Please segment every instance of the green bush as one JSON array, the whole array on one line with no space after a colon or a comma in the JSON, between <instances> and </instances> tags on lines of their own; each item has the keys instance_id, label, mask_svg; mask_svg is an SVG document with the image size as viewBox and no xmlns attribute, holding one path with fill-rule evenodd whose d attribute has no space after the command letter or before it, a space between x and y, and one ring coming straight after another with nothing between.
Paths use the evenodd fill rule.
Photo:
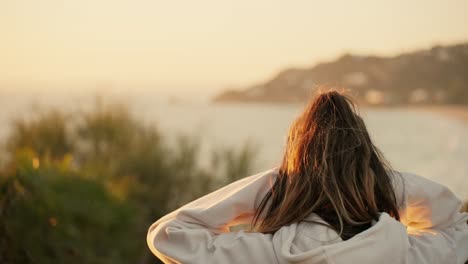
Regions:
<instances>
[{"instance_id":1,"label":"green bush","mask_svg":"<svg viewBox=\"0 0 468 264\"><path fill-rule=\"evenodd\" d=\"M51 159L60 158L73 150L73 143L67 130L67 116L62 112L56 110L52 110L33 117L28 120L22 119L18 119L13 122L13 132L10 137L7 146L9 152L13 153L17 150L23 148L29 148L34 149L37 154L41 157Z\"/></svg>"},{"instance_id":2,"label":"green bush","mask_svg":"<svg viewBox=\"0 0 468 264\"><path fill-rule=\"evenodd\" d=\"M182 135L177 138L175 146L169 146L160 131L135 119L123 105L98 105L89 112L65 113L57 110L37 113L30 119L15 122L5 155L10 157L9 162L0 172L0 263L159 263L146 246L146 231L150 224L168 212L220 186L249 174L252 166L253 148L247 144L240 150L223 149L214 151L212 168L201 168L199 160L201 142L196 137Z\"/></svg>"},{"instance_id":3,"label":"green bush","mask_svg":"<svg viewBox=\"0 0 468 264\"><path fill-rule=\"evenodd\" d=\"M129 243L129 239L138 239L134 234L136 230L133 224L135 211L131 203L114 198L100 182L84 178L72 171L63 168L63 164L52 164L48 166L40 166L34 165L34 156L23 153L19 153L15 170L11 175L2 179L2 239L9 239L2 243L2 263L130 263L137 250L133 244Z\"/></svg>"}]
</instances>

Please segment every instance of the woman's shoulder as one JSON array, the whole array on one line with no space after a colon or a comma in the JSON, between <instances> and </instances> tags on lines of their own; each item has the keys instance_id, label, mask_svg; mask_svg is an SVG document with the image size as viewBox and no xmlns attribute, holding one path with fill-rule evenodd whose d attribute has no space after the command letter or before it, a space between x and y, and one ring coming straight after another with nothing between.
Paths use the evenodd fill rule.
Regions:
<instances>
[{"instance_id":1,"label":"woman's shoulder","mask_svg":"<svg viewBox=\"0 0 468 264\"><path fill-rule=\"evenodd\" d=\"M446 186L436 182L418 174L410 172L395 171L391 174L393 177L394 187L396 196L400 209L400 215L401 221L407 225L413 225L416 229L429 228L441 228L451 224L458 214L462 204L460 199Z\"/></svg>"},{"instance_id":2,"label":"woman's shoulder","mask_svg":"<svg viewBox=\"0 0 468 264\"><path fill-rule=\"evenodd\" d=\"M446 186L417 173L405 171L391 170L389 173L394 186L396 192L399 193L403 192L407 196L412 196L422 194L431 196L442 193L446 194L450 194L450 196L454 196L450 189Z\"/></svg>"}]
</instances>

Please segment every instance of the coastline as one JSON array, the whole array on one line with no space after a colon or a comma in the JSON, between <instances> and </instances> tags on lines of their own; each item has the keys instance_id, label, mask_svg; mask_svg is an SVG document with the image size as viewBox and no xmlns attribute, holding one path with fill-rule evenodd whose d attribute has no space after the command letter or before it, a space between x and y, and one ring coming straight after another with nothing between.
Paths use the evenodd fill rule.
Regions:
<instances>
[{"instance_id":1,"label":"coastline","mask_svg":"<svg viewBox=\"0 0 468 264\"><path fill-rule=\"evenodd\" d=\"M382 109L401 109L410 111L429 112L448 118L459 121L468 126L468 105L404 105L385 106L375 105L363 105L357 104L358 108L363 110ZM281 106L292 106L303 107L307 102L284 102L258 101L236 101L234 102L210 102L213 104L228 105L232 104L233 105L245 104L246 105L258 105Z\"/></svg>"},{"instance_id":2,"label":"coastline","mask_svg":"<svg viewBox=\"0 0 468 264\"><path fill-rule=\"evenodd\" d=\"M365 105L363 106L359 106L359 108L365 110L365 109L369 110L376 109L396 109L412 111L423 112L430 112L435 114L441 116L454 120L459 121L468 126L468 105L407 105L385 106Z\"/></svg>"},{"instance_id":3,"label":"coastline","mask_svg":"<svg viewBox=\"0 0 468 264\"><path fill-rule=\"evenodd\" d=\"M410 110L417 111L422 111L431 112L436 114L445 116L445 117L461 121L463 123L468 126L468 106L462 105L430 105L428 106L410 106L404 107Z\"/></svg>"}]
</instances>

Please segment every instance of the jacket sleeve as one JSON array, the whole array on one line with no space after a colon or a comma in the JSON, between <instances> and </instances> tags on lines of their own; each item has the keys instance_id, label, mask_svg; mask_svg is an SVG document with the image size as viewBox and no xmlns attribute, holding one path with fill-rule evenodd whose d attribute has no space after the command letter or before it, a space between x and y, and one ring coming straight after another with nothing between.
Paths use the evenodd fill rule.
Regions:
<instances>
[{"instance_id":1,"label":"jacket sleeve","mask_svg":"<svg viewBox=\"0 0 468 264\"><path fill-rule=\"evenodd\" d=\"M400 213L401 221L407 228L408 238L408 263L464 263L468 258L468 213L464 213L460 212L462 203L447 187L415 174L405 172L401 174L401 180L397 187L397 198L400 197L401 201Z\"/></svg>"},{"instance_id":2,"label":"jacket sleeve","mask_svg":"<svg viewBox=\"0 0 468 264\"><path fill-rule=\"evenodd\" d=\"M161 218L150 226L147 236L147 243L152 252L165 263L277 263L272 241L272 234L250 233L242 231L234 232L228 232L228 227L241 215L247 216L252 215L256 207L261 201L273 182L277 172L276 168L245 178L198 199Z\"/></svg>"},{"instance_id":3,"label":"jacket sleeve","mask_svg":"<svg viewBox=\"0 0 468 264\"><path fill-rule=\"evenodd\" d=\"M464 264L468 259L468 230L466 227L466 220L463 222L457 223L452 227L445 228L440 230L430 229L414 231L408 233L408 237L407 244L408 248L407 253L407 263L443 263Z\"/></svg>"}]
</instances>

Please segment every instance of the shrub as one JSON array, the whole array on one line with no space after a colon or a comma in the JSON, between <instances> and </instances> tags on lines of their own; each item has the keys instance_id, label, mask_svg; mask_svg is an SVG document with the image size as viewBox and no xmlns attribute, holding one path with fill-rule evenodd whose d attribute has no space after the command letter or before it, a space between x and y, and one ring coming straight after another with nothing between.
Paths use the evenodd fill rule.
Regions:
<instances>
[{"instance_id":1,"label":"shrub","mask_svg":"<svg viewBox=\"0 0 468 264\"><path fill-rule=\"evenodd\" d=\"M229 182L250 174L254 150L249 144L238 150L226 149L214 150L212 168L202 168L199 161L201 144L198 138L182 135L177 138L175 146L169 146L160 131L153 126L146 125L131 116L127 108L120 104L109 105L97 104L95 108L87 112L67 113L56 110L35 113L31 119L15 121L6 154L11 160L0 172L0 263L159 263L150 253L145 240L147 229L152 222L185 203Z\"/></svg>"},{"instance_id":2,"label":"shrub","mask_svg":"<svg viewBox=\"0 0 468 264\"><path fill-rule=\"evenodd\" d=\"M137 250L129 241L136 239L133 215L135 211L131 203L117 199L111 196L104 186L99 182L84 178L75 172L65 169L59 162L45 166L37 165L33 162L35 158L33 151L18 152L16 159L17 164L9 176L2 177L2 205L1 242L2 263L130 263Z\"/></svg>"}]
</instances>

